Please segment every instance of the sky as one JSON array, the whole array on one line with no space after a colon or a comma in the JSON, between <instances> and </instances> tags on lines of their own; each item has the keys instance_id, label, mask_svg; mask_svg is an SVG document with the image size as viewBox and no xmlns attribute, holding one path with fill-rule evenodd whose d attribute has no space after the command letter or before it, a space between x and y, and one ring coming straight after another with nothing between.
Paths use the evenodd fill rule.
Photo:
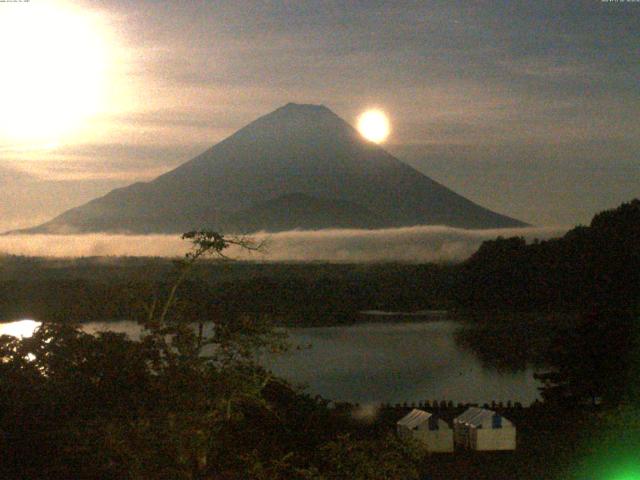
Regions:
<instances>
[{"instance_id":1,"label":"sky","mask_svg":"<svg viewBox=\"0 0 640 480\"><path fill-rule=\"evenodd\" d=\"M323 104L354 125L359 114L374 106L388 113L392 131L383 147L422 172L481 205L538 226L568 226L588 222L594 213L640 196L640 130L637 117L640 110L640 1L399 1L309 2L269 1L189 2L32 0L26 3L0 3L0 209L0 230L34 225L117 187L152 178L184 162L264 114L289 102Z\"/></svg>"}]
</instances>

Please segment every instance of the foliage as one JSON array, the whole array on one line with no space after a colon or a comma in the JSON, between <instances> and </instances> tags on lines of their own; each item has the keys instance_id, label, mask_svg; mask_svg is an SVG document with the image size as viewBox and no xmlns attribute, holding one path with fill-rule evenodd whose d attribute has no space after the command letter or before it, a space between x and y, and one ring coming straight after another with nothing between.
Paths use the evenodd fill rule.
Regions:
<instances>
[{"instance_id":1,"label":"foliage","mask_svg":"<svg viewBox=\"0 0 640 480\"><path fill-rule=\"evenodd\" d=\"M411 443L399 440L396 436L389 434L381 439L375 440L355 440L348 435L339 435L338 438L322 446L320 452L323 463L328 471L332 472L331 478L349 480L374 480L397 479L410 480L419 478L419 472L417 466L422 455L418 446Z\"/></svg>"},{"instance_id":2,"label":"foliage","mask_svg":"<svg viewBox=\"0 0 640 480\"><path fill-rule=\"evenodd\" d=\"M0 436L4 458L0 472L2 478L234 479L261 478L387 478L379 475L413 471L414 465L405 445L392 440L378 441L369 437L346 411L330 408L325 400L302 395L258 365L254 359L260 350L280 351L286 348L286 340L264 319L252 314L215 318L183 301L182 289L197 261L208 256L224 257L224 249L233 244L246 248L260 248L245 239L227 238L212 232L190 232L184 236L192 242L193 249L178 266L170 284L157 285L149 304L141 303L143 333L138 340L107 332L91 335L69 322L44 322L31 338L0 337Z\"/></svg>"},{"instance_id":3,"label":"foliage","mask_svg":"<svg viewBox=\"0 0 640 480\"><path fill-rule=\"evenodd\" d=\"M577 227L570 231L562 238L528 244L521 238L498 239L484 243L480 248L463 266L456 289L456 303L466 307L496 309L529 310L610 310L638 312L640 307L640 200L636 199L613 210L603 212L595 216L589 227Z\"/></svg>"},{"instance_id":4,"label":"foliage","mask_svg":"<svg viewBox=\"0 0 640 480\"><path fill-rule=\"evenodd\" d=\"M509 313L505 315L492 313L487 315L477 315L461 316L460 326L454 333L456 345L472 352L480 361L484 368L493 369L500 372L511 373L526 370L529 366L540 367L547 366L549 361L549 350L552 344L558 337L558 332L574 323L575 319L570 315L555 316L548 316L520 313Z\"/></svg>"},{"instance_id":5,"label":"foliage","mask_svg":"<svg viewBox=\"0 0 640 480\"><path fill-rule=\"evenodd\" d=\"M616 316L592 314L565 328L560 329L548 352L547 362L552 369L534 376L542 383L541 393L544 400L550 403L572 405L588 402L594 405L603 402L608 405L615 405L621 402L637 399L638 377L638 357L640 339L637 334L637 321L635 317L622 314Z\"/></svg>"},{"instance_id":6,"label":"foliage","mask_svg":"<svg viewBox=\"0 0 640 480\"><path fill-rule=\"evenodd\" d=\"M402 311L447 308L450 288L455 278L455 267L447 265L282 263L238 262L218 262L200 259L177 289L179 301L172 306L171 314L192 316L206 315L210 318L224 318L242 313L266 315L279 324L305 326L309 325L350 323L356 321L358 311L372 309ZM58 321L82 322L141 317L146 314L147 299L157 292L168 292L175 278L170 260L157 258L96 258L60 260L10 257L0 280L0 316L4 318L46 318Z\"/></svg>"}]
</instances>

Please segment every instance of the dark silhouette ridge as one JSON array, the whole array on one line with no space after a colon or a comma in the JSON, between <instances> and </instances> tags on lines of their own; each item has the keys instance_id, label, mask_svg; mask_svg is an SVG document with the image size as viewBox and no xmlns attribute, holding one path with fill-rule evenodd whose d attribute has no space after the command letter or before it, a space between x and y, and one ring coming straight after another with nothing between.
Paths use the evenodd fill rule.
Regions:
<instances>
[{"instance_id":1,"label":"dark silhouette ridge","mask_svg":"<svg viewBox=\"0 0 640 480\"><path fill-rule=\"evenodd\" d=\"M586 314L609 312L637 315L640 311L640 199L635 199L614 209L603 211L594 216L589 226L577 226L562 237L528 244L523 237L499 238L485 242L463 265L456 291L456 301L459 305L476 310L565 311L581 311Z\"/></svg>"},{"instance_id":2,"label":"dark silhouette ridge","mask_svg":"<svg viewBox=\"0 0 640 480\"><path fill-rule=\"evenodd\" d=\"M523 222L487 210L448 189L395 158L377 145L363 139L356 130L326 107L319 105L302 105L290 103L261 117L191 160L147 183L135 183L65 212L47 223L20 232L27 233L109 232L146 233L177 233L196 228L220 229L228 232L277 231L294 228L373 228L436 224L467 228L495 228L525 226Z\"/></svg>"}]
</instances>

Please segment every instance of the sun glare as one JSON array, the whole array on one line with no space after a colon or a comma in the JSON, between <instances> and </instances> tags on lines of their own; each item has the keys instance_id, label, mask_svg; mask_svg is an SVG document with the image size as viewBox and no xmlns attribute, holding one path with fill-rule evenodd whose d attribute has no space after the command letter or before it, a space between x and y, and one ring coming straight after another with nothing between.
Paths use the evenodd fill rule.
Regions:
<instances>
[{"instance_id":1,"label":"sun glare","mask_svg":"<svg viewBox=\"0 0 640 480\"><path fill-rule=\"evenodd\" d=\"M41 323L33 320L27 319L8 323L0 323L0 335L8 335L16 337L23 338L31 337L36 329L41 325Z\"/></svg>"},{"instance_id":2,"label":"sun glare","mask_svg":"<svg viewBox=\"0 0 640 480\"><path fill-rule=\"evenodd\" d=\"M0 64L2 68L0 79L0 141L19 143L53 143L77 129L88 119L102 110L107 102L106 96L110 59L110 52L103 26L96 15L60 2L30 2L3 4L0 19Z\"/></svg>"},{"instance_id":3,"label":"sun glare","mask_svg":"<svg viewBox=\"0 0 640 480\"><path fill-rule=\"evenodd\" d=\"M380 143L386 140L390 132L390 123L385 113L379 110L368 110L361 115L358 119L357 128L361 135L368 140L376 143Z\"/></svg>"}]
</instances>

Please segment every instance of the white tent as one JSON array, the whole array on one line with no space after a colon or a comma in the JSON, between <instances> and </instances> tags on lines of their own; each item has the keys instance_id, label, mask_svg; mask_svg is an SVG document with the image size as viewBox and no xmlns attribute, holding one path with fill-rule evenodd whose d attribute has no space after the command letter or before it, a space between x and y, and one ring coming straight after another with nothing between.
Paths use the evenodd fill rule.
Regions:
<instances>
[{"instance_id":1,"label":"white tent","mask_svg":"<svg viewBox=\"0 0 640 480\"><path fill-rule=\"evenodd\" d=\"M432 452L453 452L453 432L447 423L432 414L422 410L414 409L411 412L397 422L397 433L402 438L414 438L423 444L427 451Z\"/></svg>"},{"instance_id":2,"label":"white tent","mask_svg":"<svg viewBox=\"0 0 640 480\"><path fill-rule=\"evenodd\" d=\"M459 416L454 419L454 441L456 445L467 449L478 450L514 450L516 447L516 429L512 422L495 412L491 410L475 407L471 407Z\"/></svg>"}]
</instances>

